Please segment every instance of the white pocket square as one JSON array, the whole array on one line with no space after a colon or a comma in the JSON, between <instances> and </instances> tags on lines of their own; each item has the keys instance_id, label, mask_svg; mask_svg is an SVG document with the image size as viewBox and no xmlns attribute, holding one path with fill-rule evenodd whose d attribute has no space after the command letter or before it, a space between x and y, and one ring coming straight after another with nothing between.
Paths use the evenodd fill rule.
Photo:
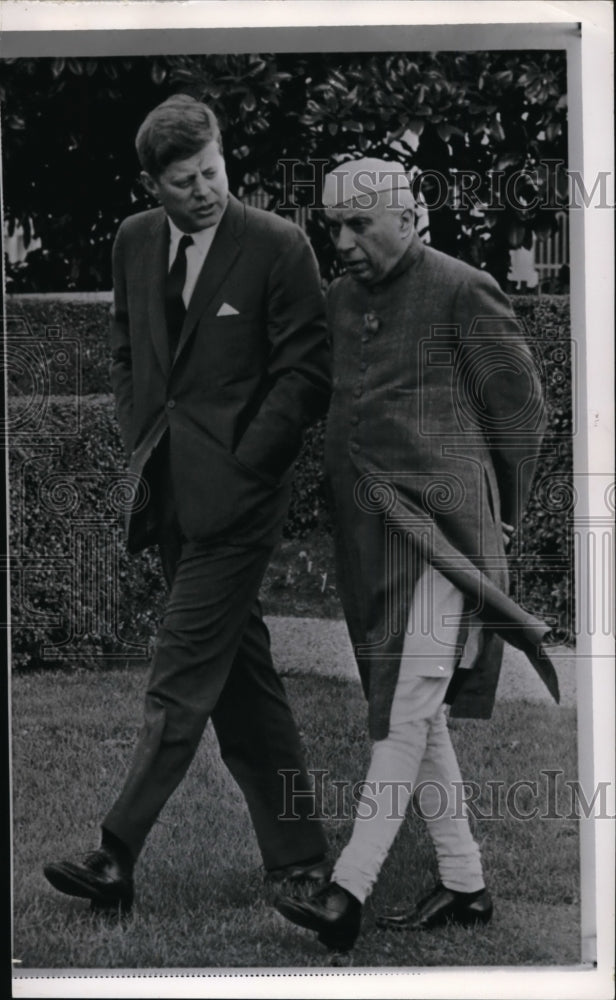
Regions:
<instances>
[{"instance_id":1,"label":"white pocket square","mask_svg":"<svg viewBox=\"0 0 616 1000\"><path fill-rule=\"evenodd\" d=\"M219 316L226 316L239 315L239 311L229 304L225 302L220 307L216 315Z\"/></svg>"}]
</instances>

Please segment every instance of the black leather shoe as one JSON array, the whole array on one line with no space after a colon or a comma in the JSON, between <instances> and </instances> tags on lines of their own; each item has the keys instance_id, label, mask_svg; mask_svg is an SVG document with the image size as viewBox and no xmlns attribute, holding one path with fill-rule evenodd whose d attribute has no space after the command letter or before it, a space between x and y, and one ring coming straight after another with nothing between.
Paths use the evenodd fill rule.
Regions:
<instances>
[{"instance_id":1,"label":"black leather shoe","mask_svg":"<svg viewBox=\"0 0 616 1000\"><path fill-rule=\"evenodd\" d=\"M376 917L376 925L383 929L429 929L451 922L467 926L487 923L491 918L493 911L493 903L486 888L473 893L464 893L448 889L439 882L433 890L418 903L415 909L395 911L384 913Z\"/></svg>"},{"instance_id":2,"label":"black leather shoe","mask_svg":"<svg viewBox=\"0 0 616 1000\"><path fill-rule=\"evenodd\" d=\"M44 874L53 887L65 894L90 899L94 910L109 913L116 908L125 913L133 906L134 890L131 866L120 863L113 853L102 847L84 856L82 861L75 862L67 860L49 864L44 867Z\"/></svg>"},{"instance_id":3,"label":"black leather shoe","mask_svg":"<svg viewBox=\"0 0 616 1000\"><path fill-rule=\"evenodd\" d=\"M353 946L359 933L361 920L362 904L349 892L334 882L330 882L311 897L302 899L285 896L279 898L274 904L280 913L295 924L318 932L318 940L329 948L339 952L348 952Z\"/></svg>"},{"instance_id":4,"label":"black leather shoe","mask_svg":"<svg viewBox=\"0 0 616 1000\"><path fill-rule=\"evenodd\" d=\"M309 883L313 884L324 883L329 879L333 866L324 857L310 862L299 862L265 872L265 883L276 884L288 883L295 884Z\"/></svg>"}]
</instances>

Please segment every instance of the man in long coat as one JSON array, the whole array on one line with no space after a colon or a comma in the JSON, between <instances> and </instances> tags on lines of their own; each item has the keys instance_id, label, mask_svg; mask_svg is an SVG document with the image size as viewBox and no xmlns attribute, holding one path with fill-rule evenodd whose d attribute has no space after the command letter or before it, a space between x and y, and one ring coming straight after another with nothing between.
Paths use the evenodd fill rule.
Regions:
<instances>
[{"instance_id":1,"label":"man in long coat","mask_svg":"<svg viewBox=\"0 0 616 1000\"><path fill-rule=\"evenodd\" d=\"M156 644L146 696L144 725L123 789L102 823L102 846L82 859L49 863L44 872L59 891L91 899L96 905L128 909L133 901L133 867L151 827L190 765L209 717L213 720L223 759L244 793L266 869L273 878L323 878L326 842L321 828L303 805L299 824L280 821L281 769L296 771L300 786L309 787L299 737L281 681L275 671L257 597L261 580L287 513L293 464L301 446L303 430L326 409L330 387L324 308L316 259L300 228L274 215L244 206L229 193L218 123L210 109L187 95L175 95L148 114L136 138L144 185L162 206L128 218L119 229L113 253L112 377L120 428L134 478L140 485L127 526L130 551L158 543L170 594Z\"/></svg>"},{"instance_id":2,"label":"man in long coat","mask_svg":"<svg viewBox=\"0 0 616 1000\"><path fill-rule=\"evenodd\" d=\"M361 907L375 881L413 793L418 794L436 850L441 882L412 913L381 918L386 925L430 927L451 918L465 924L490 920L493 905L484 883L479 851L454 795L461 781L442 706L449 702L452 715L488 718L492 712L504 638L525 651L557 699L556 676L540 645L549 628L518 607L507 595L506 544L527 498L544 427L544 407L532 357L505 296L490 276L422 244L414 230L411 193L401 164L368 159L343 164L326 177L323 198L326 219L346 274L333 282L328 295L328 320L334 351L333 393L326 435L326 465L334 504L338 585L369 708L369 727L374 743L364 815L355 821L352 838L335 865L331 883L310 900L282 899L276 905L290 920L318 931L321 940L333 947L350 948L359 932Z\"/></svg>"}]
</instances>

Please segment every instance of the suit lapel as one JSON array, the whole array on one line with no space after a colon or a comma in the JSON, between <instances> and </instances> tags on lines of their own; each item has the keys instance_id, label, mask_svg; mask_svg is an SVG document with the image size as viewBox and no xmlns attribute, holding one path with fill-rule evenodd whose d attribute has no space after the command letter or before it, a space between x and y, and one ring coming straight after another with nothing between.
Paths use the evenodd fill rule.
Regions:
<instances>
[{"instance_id":1,"label":"suit lapel","mask_svg":"<svg viewBox=\"0 0 616 1000\"><path fill-rule=\"evenodd\" d=\"M228 204L196 283L182 328L174 363L183 349L193 330L238 256L241 248L241 236L245 225L243 204L231 195Z\"/></svg>"},{"instance_id":2,"label":"suit lapel","mask_svg":"<svg viewBox=\"0 0 616 1000\"><path fill-rule=\"evenodd\" d=\"M144 270L150 284L149 307L149 327L156 354L163 371L167 373L169 369L169 352L165 305L165 285L168 268L169 232L165 214L161 208L153 223L150 242L144 251Z\"/></svg>"}]
</instances>

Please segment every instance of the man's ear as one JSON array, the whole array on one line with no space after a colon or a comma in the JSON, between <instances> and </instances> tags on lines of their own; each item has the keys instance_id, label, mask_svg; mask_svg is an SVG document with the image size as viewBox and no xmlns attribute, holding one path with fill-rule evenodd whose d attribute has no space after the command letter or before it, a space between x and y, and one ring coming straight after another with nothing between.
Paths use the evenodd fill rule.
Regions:
<instances>
[{"instance_id":1,"label":"man's ear","mask_svg":"<svg viewBox=\"0 0 616 1000\"><path fill-rule=\"evenodd\" d=\"M150 174L145 171L141 171L140 178L141 182L150 195L151 195L157 200L159 200L158 191L158 186L155 180L151 176Z\"/></svg>"},{"instance_id":2,"label":"man's ear","mask_svg":"<svg viewBox=\"0 0 616 1000\"><path fill-rule=\"evenodd\" d=\"M412 208L406 206L400 214L400 232L402 237L407 240L414 230L414 212Z\"/></svg>"}]
</instances>

